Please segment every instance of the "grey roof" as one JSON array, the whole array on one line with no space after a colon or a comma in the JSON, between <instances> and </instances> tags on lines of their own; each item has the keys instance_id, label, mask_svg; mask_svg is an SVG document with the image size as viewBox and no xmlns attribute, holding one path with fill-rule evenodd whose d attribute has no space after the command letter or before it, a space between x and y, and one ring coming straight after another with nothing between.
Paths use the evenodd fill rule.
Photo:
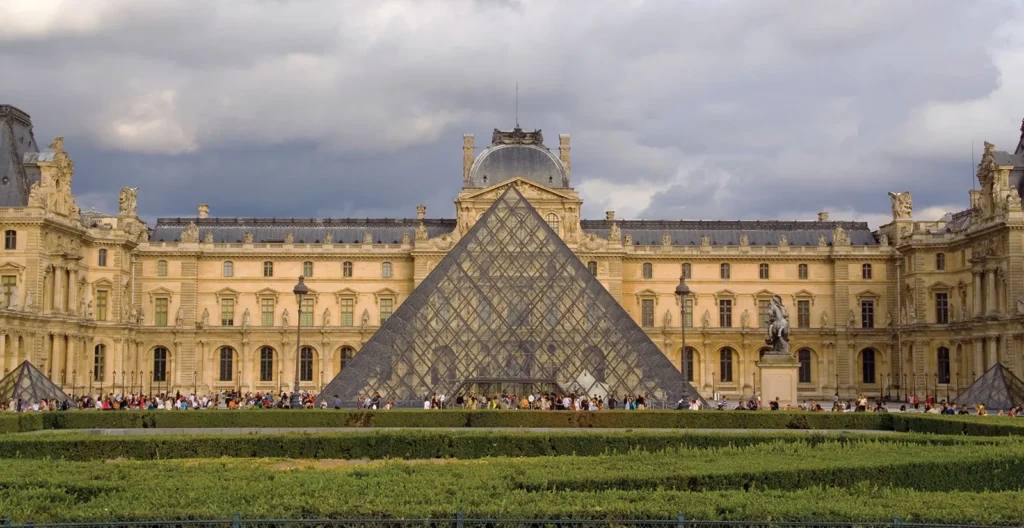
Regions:
<instances>
[{"instance_id":1,"label":"grey roof","mask_svg":"<svg viewBox=\"0 0 1024 528\"><path fill-rule=\"evenodd\" d=\"M865 222L831 221L707 221L619 220L617 224L623 236L631 235L634 245L661 245L663 234L670 233L673 245L690 245L699 246L703 235L709 235L712 245L739 245L741 234L747 234L749 245L778 245L780 235L786 235L789 245L805 245L816 246L820 235L824 235L828 243L832 244L832 229L836 226L841 226L849 237L852 245L878 245L878 241ZM602 238L607 238L612 220L582 220L581 225L583 230Z\"/></svg>"},{"instance_id":2,"label":"grey roof","mask_svg":"<svg viewBox=\"0 0 1024 528\"><path fill-rule=\"evenodd\" d=\"M27 173L22 163L23 157L39 151L32 130L30 115L10 105L0 105L0 207L22 207L27 205L29 190L32 184L38 181L40 175Z\"/></svg>"},{"instance_id":3,"label":"grey roof","mask_svg":"<svg viewBox=\"0 0 1024 528\"><path fill-rule=\"evenodd\" d=\"M179 241L182 231L193 221L199 229L200 240L205 240L208 233L213 233L214 243L242 243L245 233L252 233L254 243L282 243L289 232L296 243L317 243L323 241L325 233L332 233L333 243L362 243L365 233L371 233L375 243L400 243L404 234L414 237L416 226L421 222L416 219L311 219L277 218L158 218L149 240L156 242ZM435 237L453 231L456 226L456 219L424 219L424 224L430 237Z\"/></svg>"},{"instance_id":4,"label":"grey roof","mask_svg":"<svg viewBox=\"0 0 1024 528\"><path fill-rule=\"evenodd\" d=\"M1011 165L1016 166L1024 166L1024 153L1013 154L1003 151L995 151L991 154L996 165L1003 166Z\"/></svg>"},{"instance_id":5,"label":"grey roof","mask_svg":"<svg viewBox=\"0 0 1024 528\"><path fill-rule=\"evenodd\" d=\"M568 175L559 158L543 145L543 136L540 130L527 132L517 127L511 131L503 131L495 129L491 144L476 159L470 171L469 187L476 188L487 187L517 177L523 177L552 188L567 188L569 184Z\"/></svg>"},{"instance_id":6,"label":"grey roof","mask_svg":"<svg viewBox=\"0 0 1024 528\"><path fill-rule=\"evenodd\" d=\"M956 233L964 230L969 227L971 217L973 209L967 209L952 214L951 218L941 232L946 233Z\"/></svg>"}]
</instances>

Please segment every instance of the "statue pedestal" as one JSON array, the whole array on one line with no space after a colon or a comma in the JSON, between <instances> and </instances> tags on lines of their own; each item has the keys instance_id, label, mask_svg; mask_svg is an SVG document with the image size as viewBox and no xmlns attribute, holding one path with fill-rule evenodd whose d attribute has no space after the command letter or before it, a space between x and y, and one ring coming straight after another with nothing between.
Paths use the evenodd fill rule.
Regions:
<instances>
[{"instance_id":1,"label":"statue pedestal","mask_svg":"<svg viewBox=\"0 0 1024 528\"><path fill-rule=\"evenodd\" d=\"M791 355L776 355L766 354L756 363L761 372L761 390L762 404L766 410L770 402L778 398L780 409L785 409L786 405L791 405L795 408L798 404L797 385L799 378L799 360Z\"/></svg>"}]
</instances>

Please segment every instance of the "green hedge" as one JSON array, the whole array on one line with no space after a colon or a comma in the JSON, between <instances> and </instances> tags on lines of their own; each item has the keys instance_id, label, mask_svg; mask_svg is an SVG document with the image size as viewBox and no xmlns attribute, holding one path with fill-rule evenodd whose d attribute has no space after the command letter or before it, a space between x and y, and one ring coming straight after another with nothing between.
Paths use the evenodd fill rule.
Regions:
<instances>
[{"instance_id":1,"label":"green hedge","mask_svg":"<svg viewBox=\"0 0 1024 528\"><path fill-rule=\"evenodd\" d=\"M0 459L61 459L77 461L102 460L119 458L143 460L210 458L385 459L423 459L442 458L473 459L489 457L593 456L644 452L651 453L682 449L715 449L758 445L775 442L808 444L853 444L872 442L929 446L946 445L984 445L1003 440L927 435L841 435L745 432L734 433L633 431L629 432L550 432L413 430L395 431L369 430L342 434L224 435L116 435L108 436L65 433L0 437Z\"/></svg>"},{"instance_id":2,"label":"green hedge","mask_svg":"<svg viewBox=\"0 0 1024 528\"><path fill-rule=\"evenodd\" d=\"M370 411L299 410L217 410L213 411L82 411L0 415L0 432L20 432L44 429L216 428L319 427L430 427L595 428L736 429L833 429L886 430L991 436L1024 434L1024 421L1004 417L944 416L904 413L828 413L748 411L617 411L583 412L529 411L480 411L458 410L434 411L409 410Z\"/></svg>"}]
</instances>

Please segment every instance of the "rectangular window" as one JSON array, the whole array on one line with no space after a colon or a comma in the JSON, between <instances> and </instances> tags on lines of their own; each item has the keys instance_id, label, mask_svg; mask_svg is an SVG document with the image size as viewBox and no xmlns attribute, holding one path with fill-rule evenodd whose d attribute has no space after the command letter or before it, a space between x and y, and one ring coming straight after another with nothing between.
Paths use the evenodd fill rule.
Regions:
<instances>
[{"instance_id":1,"label":"rectangular window","mask_svg":"<svg viewBox=\"0 0 1024 528\"><path fill-rule=\"evenodd\" d=\"M261 316L261 326L274 326L275 315L274 311L275 307L275 302L273 298L260 298Z\"/></svg>"},{"instance_id":2,"label":"rectangular window","mask_svg":"<svg viewBox=\"0 0 1024 528\"><path fill-rule=\"evenodd\" d=\"M273 381L273 350L268 347L266 347L261 350L260 363L260 382L268 382Z\"/></svg>"},{"instance_id":3,"label":"rectangular window","mask_svg":"<svg viewBox=\"0 0 1024 528\"><path fill-rule=\"evenodd\" d=\"M97 321L107 321L108 293L106 290L100 290L96 292L96 308L95 315Z\"/></svg>"},{"instance_id":4,"label":"rectangular window","mask_svg":"<svg viewBox=\"0 0 1024 528\"><path fill-rule=\"evenodd\" d=\"M155 301L155 317L154 322L155 326L162 327L167 326L168 302L168 298L157 298Z\"/></svg>"},{"instance_id":5,"label":"rectangular window","mask_svg":"<svg viewBox=\"0 0 1024 528\"><path fill-rule=\"evenodd\" d=\"M719 301L720 323L720 327L731 327L732 323L732 300L723 299Z\"/></svg>"},{"instance_id":6,"label":"rectangular window","mask_svg":"<svg viewBox=\"0 0 1024 528\"><path fill-rule=\"evenodd\" d=\"M223 262L223 277L233 277L233 262L229 261Z\"/></svg>"},{"instance_id":7,"label":"rectangular window","mask_svg":"<svg viewBox=\"0 0 1024 528\"><path fill-rule=\"evenodd\" d=\"M4 250L12 250L16 249L17 232L14 230L6 230L4 236Z\"/></svg>"},{"instance_id":8,"label":"rectangular window","mask_svg":"<svg viewBox=\"0 0 1024 528\"><path fill-rule=\"evenodd\" d=\"M949 320L948 299L948 293L943 292L935 294L936 302L936 322L940 324L948 324Z\"/></svg>"},{"instance_id":9,"label":"rectangular window","mask_svg":"<svg viewBox=\"0 0 1024 528\"><path fill-rule=\"evenodd\" d=\"M315 297L308 295L302 299L301 314L301 324L308 327L313 325L314 315L314 307Z\"/></svg>"},{"instance_id":10,"label":"rectangular window","mask_svg":"<svg viewBox=\"0 0 1024 528\"><path fill-rule=\"evenodd\" d=\"M228 298L221 298L221 326L233 326L234 314L234 299Z\"/></svg>"},{"instance_id":11,"label":"rectangular window","mask_svg":"<svg viewBox=\"0 0 1024 528\"><path fill-rule=\"evenodd\" d=\"M168 273L167 269L167 261L161 260L157 262L157 277L166 277Z\"/></svg>"},{"instance_id":12,"label":"rectangular window","mask_svg":"<svg viewBox=\"0 0 1024 528\"><path fill-rule=\"evenodd\" d=\"M303 262L303 276L307 278L313 277L313 263L309 261Z\"/></svg>"},{"instance_id":13,"label":"rectangular window","mask_svg":"<svg viewBox=\"0 0 1024 528\"><path fill-rule=\"evenodd\" d=\"M642 263L642 275L644 279L653 279L653 265L650 263Z\"/></svg>"},{"instance_id":14,"label":"rectangular window","mask_svg":"<svg viewBox=\"0 0 1024 528\"><path fill-rule=\"evenodd\" d=\"M107 264L107 249L99 249L98 254L98 266L105 267Z\"/></svg>"},{"instance_id":15,"label":"rectangular window","mask_svg":"<svg viewBox=\"0 0 1024 528\"><path fill-rule=\"evenodd\" d=\"M874 328L874 300L861 300L861 324L862 328Z\"/></svg>"},{"instance_id":16,"label":"rectangular window","mask_svg":"<svg viewBox=\"0 0 1024 528\"><path fill-rule=\"evenodd\" d=\"M392 266L390 262L383 262L382 265L382 278L391 278L392 274Z\"/></svg>"},{"instance_id":17,"label":"rectangular window","mask_svg":"<svg viewBox=\"0 0 1024 528\"><path fill-rule=\"evenodd\" d=\"M341 312L341 326L346 327L354 326L354 299L350 298L343 298L340 300Z\"/></svg>"},{"instance_id":18,"label":"rectangular window","mask_svg":"<svg viewBox=\"0 0 1024 528\"><path fill-rule=\"evenodd\" d=\"M391 317L393 310L393 300L388 298L380 300L380 322L382 325Z\"/></svg>"},{"instance_id":19,"label":"rectangular window","mask_svg":"<svg viewBox=\"0 0 1024 528\"><path fill-rule=\"evenodd\" d=\"M352 262L344 262L342 266L343 272L343 278L351 278L353 275L353 266Z\"/></svg>"},{"instance_id":20,"label":"rectangular window","mask_svg":"<svg viewBox=\"0 0 1024 528\"><path fill-rule=\"evenodd\" d=\"M273 262L269 261L265 261L263 264L263 277L268 278L273 277Z\"/></svg>"},{"instance_id":21,"label":"rectangular window","mask_svg":"<svg viewBox=\"0 0 1024 528\"><path fill-rule=\"evenodd\" d=\"M769 271L769 265L765 263L759 264L759 278L762 280L767 280L770 278Z\"/></svg>"},{"instance_id":22,"label":"rectangular window","mask_svg":"<svg viewBox=\"0 0 1024 528\"><path fill-rule=\"evenodd\" d=\"M945 271L945 257L944 253L937 253L936 256L936 270L941 271Z\"/></svg>"},{"instance_id":23,"label":"rectangular window","mask_svg":"<svg viewBox=\"0 0 1024 528\"><path fill-rule=\"evenodd\" d=\"M938 350L937 364L938 362L938 383L949 384L951 380L950 357L948 348L940 347Z\"/></svg>"},{"instance_id":24,"label":"rectangular window","mask_svg":"<svg viewBox=\"0 0 1024 528\"><path fill-rule=\"evenodd\" d=\"M758 321L759 327L764 328L768 328L768 319L771 300L758 300Z\"/></svg>"},{"instance_id":25,"label":"rectangular window","mask_svg":"<svg viewBox=\"0 0 1024 528\"><path fill-rule=\"evenodd\" d=\"M798 353L799 368L798 375L798 383L812 383L811 370L810 351L806 349L801 349Z\"/></svg>"},{"instance_id":26,"label":"rectangular window","mask_svg":"<svg viewBox=\"0 0 1024 528\"><path fill-rule=\"evenodd\" d=\"M654 326L654 299L643 299L641 302L642 313L641 326L648 328Z\"/></svg>"},{"instance_id":27,"label":"rectangular window","mask_svg":"<svg viewBox=\"0 0 1024 528\"><path fill-rule=\"evenodd\" d=\"M798 328L806 328L810 327L810 300L797 300L798 322Z\"/></svg>"},{"instance_id":28,"label":"rectangular window","mask_svg":"<svg viewBox=\"0 0 1024 528\"><path fill-rule=\"evenodd\" d=\"M691 279L692 272L692 268L690 263L682 263L682 277L686 280Z\"/></svg>"},{"instance_id":29,"label":"rectangular window","mask_svg":"<svg viewBox=\"0 0 1024 528\"><path fill-rule=\"evenodd\" d=\"M9 307L12 302L13 291L17 283L17 277L13 275L7 275L0 277L0 306L5 307Z\"/></svg>"},{"instance_id":30,"label":"rectangular window","mask_svg":"<svg viewBox=\"0 0 1024 528\"><path fill-rule=\"evenodd\" d=\"M693 315L694 303L693 299L686 299L685 304L685 314L684 323L686 327L691 328L693 327Z\"/></svg>"}]
</instances>

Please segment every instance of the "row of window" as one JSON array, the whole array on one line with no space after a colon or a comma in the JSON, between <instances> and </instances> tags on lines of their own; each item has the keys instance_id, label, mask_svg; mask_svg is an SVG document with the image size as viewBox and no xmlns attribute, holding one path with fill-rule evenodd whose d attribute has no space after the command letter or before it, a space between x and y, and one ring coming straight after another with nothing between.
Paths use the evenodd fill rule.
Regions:
<instances>
[{"instance_id":1,"label":"row of window","mask_svg":"<svg viewBox=\"0 0 1024 528\"><path fill-rule=\"evenodd\" d=\"M759 279L764 280L770 280L770 266L766 263L762 263L758 265L759 271ZM653 263L642 263L642 275L643 279L653 279ZM722 263L720 266L720 279L727 280L731 278L731 267L729 263ZM808 265L802 263L798 265L798 277L801 281L809 279ZM868 280L872 279L872 265L868 263L862 264L862 279ZM683 263L681 272L684 279L692 279L692 267L690 263Z\"/></svg>"},{"instance_id":2,"label":"row of window","mask_svg":"<svg viewBox=\"0 0 1024 528\"><path fill-rule=\"evenodd\" d=\"M169 351L163 347L156 347L153 352L153 361L151 374L153 382L167 382ZM219 373L218 380L224 382L234 381L235 352L233 348L226 346L219 349ZM275 350L271 347L265 346L260 349L259 372L259 382L269 382L274 380L275 364ZM102 344L97 344L94 349L93 382L104 382L106 370L106 346ZM307 346L300 349L300 381L313 381L313 349ZM355 350L350 347L343 347L340 351L341 368L344 368L348 361L354 357Z\"/></svg>"},{"instance_id":3,"label":"row of window","mask_svg":"<svg viewBox=\"0 0 1024 528\"><path fill-rule=\"evenodd\" d=\"M733 299L719 299L719 326L724 328L733 327ZM641 299L641 327L655 327L655 299ZM810 300L797 300L796 328L807 328L811 327ZM874 328L875 300L861 300L861 328ZM758 326L764 328L768 327L768 314L770 307L770 300L758 300ZM686 304L684 326L693 327L693 299L687 299Z\"/></svg>"},{"instance_id":4,"label":"row of window","mask_svg":"<svg viewBox=\"0 0 1024 528\"><path fill-rule=\"evenodd\" d=\"M381 278L388 279L392 277L392 262L383 262L381 265ZM342 263L342 275L345 279L353 277L353 262L347 261ZM263 277L274 277L274 262L270 261L263 261ZM223 261L223 277L234 277L234 263L231 261ZM314 269L313 262L309 261L303 262L303 277L310 278L314 276ZM162 260L157 262L157 277L167 277L167 262Z\"/></svg>"},{"instance_id":5,"label":"row of window","mask_svg":"<svg viewBox=\"0 0 1024 528\"><path fill-rule=\"evenodd\" d=\"M260 298L260 326L275 326L275 300L271 298ZM354 326L354 316L355 298L341 298L340 303L340 324L344 327ZM155 299L154 326L164 327L168 325L169 300L162 297ZM235 300L231 298L221 298L221 326L235 326ZM315 298L307 297L302 300L300 321L303 326L314 326ZM394 307L392 298L380 298L379 303L380 324L385 322L392 316ZM106 291L96 293L99 300L99 294L103 293L103 318L97 310L97 320L105 320L106 306Z\"/></svg>"}]
</instances>

